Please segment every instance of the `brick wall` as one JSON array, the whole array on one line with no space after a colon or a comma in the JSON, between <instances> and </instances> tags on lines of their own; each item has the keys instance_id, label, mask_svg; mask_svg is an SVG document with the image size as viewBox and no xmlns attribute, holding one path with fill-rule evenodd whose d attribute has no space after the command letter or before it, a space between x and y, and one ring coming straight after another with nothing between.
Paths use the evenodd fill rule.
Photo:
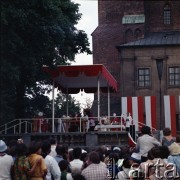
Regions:
<instances>
[{"instance_id":1,"label":"brick wall","mask_svg":"<svg viewBox=\"0 0 180 180\"><path fill-rule=\"evenodd\" d=\"M121 96L154 95L158 95L159 90L157 86L158 85L157 78L157 70L152 56L158 56L166 51L166 55L169 56L166 66L164 70L164 74L163 78L165 78L162 83L163 89L163 93L167 93L175 95L179 93L179 88L169 89L167 86L167 78L166 71L169 64L173 63L180 64L180 53L179 47L170 47L166 48L162 47L153 49L149 48L145 50L144 48L137 49L131 48L133 49L124 50L122 55L116 47L127 42L133 41L139 38L143 38L149 32L179 31L180 31L180 23L179 19L180 15L180 1L171 0L171 1L124 1L125 0L119 1L116 0L112 1L102 0L98 0L98 9L99 25L92 34L93 46L93 63L95 64L99 63L104 64L107 68L117 80L119 85L119 91L115 94L111 94L111 116L115 111L118 115L120 113L121 105L120 98ZM157 85L151 89L145 90L136 88L137 82L136 76L137 74L137 66L146 66L144 65L152 67L154 75L151 80ZM123 16L128 15L138 15L143 13L145 16L145 23L129 24L122 24L122 20ZM172 25L163 25L163 9L166 2L168 2L171 8L172 18ZM101 112L107 112L107 94L103 94L101 97ZM95 94L95 100L93 108L94 112L96 112L96 101L97 97ZM139 37L135 37L135 33L139 30L141 35Z\"/></svg>"}]
</instances>

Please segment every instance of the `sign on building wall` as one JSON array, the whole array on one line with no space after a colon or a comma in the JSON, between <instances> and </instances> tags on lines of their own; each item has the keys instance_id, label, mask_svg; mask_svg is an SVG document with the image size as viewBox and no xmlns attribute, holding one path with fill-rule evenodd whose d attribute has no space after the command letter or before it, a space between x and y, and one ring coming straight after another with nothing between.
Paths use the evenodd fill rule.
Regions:
<instances>
[{"instance_id":1,"label":"sign on building wall","mask_svg":"<svg viewBox=\"0 0 180 180\"><path fill-rule=\"evenodd\" d=\"M122 24L131 24L144 23L145 21L145 15L143 14L139 14L141 15L124 15L122 19Z\"/></svg>"}]
</instances>

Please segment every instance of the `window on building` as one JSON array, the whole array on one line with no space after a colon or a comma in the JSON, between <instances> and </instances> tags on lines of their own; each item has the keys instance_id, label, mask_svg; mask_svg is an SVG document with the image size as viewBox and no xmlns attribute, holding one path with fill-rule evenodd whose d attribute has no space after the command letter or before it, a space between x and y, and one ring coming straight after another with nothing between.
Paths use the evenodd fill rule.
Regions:
<instances>
[{"instance_id":1,"label":"window on building","mask_svg":"<svg viewBox=\"0 0 180 180\"><path fill-rule=\"evenodd\" d=\"M139 68L138 71L138 87L150 87L151 83L150 76L150 68Z\"/></svg>"},{"instance_id":2,"label":"window on building","mask_svg":"<svg viewBox=\"0 0 180 180\"><path fill-rule=\"evenodd\" d=\"M129 30L126 30L125 35L125 40L126 42L130 42L134 40L133 37L133 33L131 29L127 29Z\"/></svg>"},{"instance_id":3,"label":"window on building","mask_svg":"<svg viewBox=\"0 0 180 180\"><path fill-rule=\"evenodd\" d=\"M164 7L164 24L166 25L170 25L171 23L171 9L169 5L167 3Z\"/></svg>"},{"instance_id":4,"label":"window on building","mask_svg":"<svg viewBox=\"0 0 180 180\"><path fill-rule=\"evenodd\" d=\"M135 39L138 39L142 37L142 31L140 29L136 29L134 33Z\"/></svg>"},{"instance_id":5,"label":"window on building","mask_svg":"<svg viewBox=\"0 0 180 180\"><path fill-rule=\"evenodd\" d=\"M169 86L180 86L180 66L176 66L174 67L169 67L168 71L169 75Z\"/></svg>"}]
</instances>

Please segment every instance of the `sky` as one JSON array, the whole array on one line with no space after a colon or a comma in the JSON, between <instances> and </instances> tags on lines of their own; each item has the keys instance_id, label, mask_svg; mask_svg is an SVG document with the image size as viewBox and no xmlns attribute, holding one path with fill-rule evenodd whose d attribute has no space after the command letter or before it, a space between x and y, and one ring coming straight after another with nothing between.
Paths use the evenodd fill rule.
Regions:
<instances>
[{"instance_id":1,"label":"sky","mask_svg":"<svg viewBox=\"0 0 180 180\"><path fill-rule=\"evenodd\" d=\"M90 49L92 50L92 37L91 35L98 25L98 1L96 0L70 0L81 5L79 7L79 11L82 15L81 18L78 23L76 27L77 27L77 29L85 31L88 37L90 45ZM75 62L72 63L72 65L88 65L93 64L93 62L92 55L82 54L77 54L75 58ZM82 109L85 105L88 98L90 102L92 102L94 98L94 94L88 94L84 92L81 92L75 95L70 95L73 97L80 103ZM58 92L57 93L57 89L55 89L55 97ZM50 96L52 96L51 94Z\"/></svg>"},{"instance_id":2,"label":"sky","mask_svg":"<svg viewBox=\"0 0 180 180\"><path fill-rule=\"evenodd\" d=\"M90 44L90 48L92 51L92 38L91 33L95 30L98 25L98 1L94 0L71 0L74 2L80 4L79 8L79 12L82 14L81 19L78 23L77 26L78 29L84 30L88 37ZM80 55L76 55L75 62L71 64L73 65L88 65L93 63L92 55L82 54L78 54ZM92 94L87 94L83 92L76 95L71 95L77 100L80 102L81 106L85 106L83 105L86 104L86 99L91 99L89 100L93 101L94 95Z\"/></svg>"},{"instance_id":3,"label":"sky","mask_svg":"<svg viewBox=\"0 0 180 180\"><path fill-rule=\"evenodd\" d=\"M95 0L71 0L74 2L80 4L79 8L79 12L82 14L81 19L78 23L77 26L77 28L85 31L85 32L88 36L89 41L90 43L90 47L92 51L92 40L91 33L95 30L98 25L98 11L97 13L98 6L98 2ZM81 54L76 56L76 62L72 64L81 65L88 64L92 64L92 55Z\"/></svg>"}]
</instances>

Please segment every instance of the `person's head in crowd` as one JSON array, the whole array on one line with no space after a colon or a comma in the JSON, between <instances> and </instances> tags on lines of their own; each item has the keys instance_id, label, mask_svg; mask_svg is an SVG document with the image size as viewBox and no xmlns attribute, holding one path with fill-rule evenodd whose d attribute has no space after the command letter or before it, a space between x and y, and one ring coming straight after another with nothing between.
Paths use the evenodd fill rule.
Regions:
<instances>
[{"instance_id":1,"label":"person's head in crowd","mask_svg":"<svg viewBox=\"0 0 180 180\"><path fill-rule=\"evenodd\" d=\"M83 152L80 157L80 160L84 162L88 154L86 153L88 152Z\"/></svg>"},{"instance_id":2,"label":"person's head in crowd","mask_svg":"<svg viewBox=\"0 0 180 180\"><path fill-rule=\"evenodd\" d=\"M160 148L160 158L163 159L167 159L170 154L170 152L168 146L163 145L163 146L158 147Z\"/></svg>"},{"instance_id":3,"label":"person's head in crowd","mask_svg":"<svg viewBox=\"0 0 180 180\"><path fill-rule=\"evenodd\" d=\"M176 140L177 143L180 143L180 135L177 135Z\"/></svg>"},{"instance_id":4,"label":"person's head in crowd","mask_svg":"<svg viewBox=\"0 0 180 180\"><path fill-rule=\"evenodd\" d=\"M19 143L21 144L17 144L16 149L16 155L18 156L22 156L27 154L27 149L28 151L27 146L23 143Z\"/></svg>"},{"instance_id":5,"label":"person's head in crowd","mask_svg":"<svg viewBox=\"0 0 180 180\"><path fill-rule=\"evenodd\" d=\"M6 144L3 140L0 140L0 153L2 153L6 152L8 148Z\"/></svg>"},{"instance_id":6,"label":"person's head in crowd","mask_svg":"<svg viewBox=\"0 0 180 180\"><path fill-rule=\"evenodd\" d=\"M44 159L51 151L51 145L50 141L46 140L42 142L42 155Z\"/></svg>"},{"instance_id":7,"label":"person's head in crowd","mask_svg":"<svg viewBox=\"0 0 180 180\"><path fill-rule=\"evenodd\" d=\"M8 143L8 147L7 152L8 154L14 157L16 156L16 147L18 143L17 140L14 139L12 140Z\"/></svg>"},{"instance_id":8,"label":"person's head in crowd","mask_svg":"<svg viewBox=\"0 0 180 180\"><path fill-rule=\"evenodd\" d=\"M84 176L80 174L77 174L73 176L73 180L86 180Z\"/></svg>"},{"instance_id":9,"label":"person's head in crowd","mask_svg":"<svg viewBox=\"0 0 180 180\"><path fill-rule=\"evenodd\" d=\"M177 135L176 140L176 142L179 146L180 144L180 135Z\"/></svg>"},{"instance_id":10,"label":"person's head in crowd","mask_svg":"<svg viewBox=\"0 0 180 180\"><path fill-rule=\"evenodd\" d=\"M155 148L154 146L151 150L152 152L152 156L155 158L160 158L160 152L161 154L160 147L156 146Z\"/></svg>"},{"instance_id":11,"label":"person's head in crowd","mask_svg":"<svg viewBox=\"0 0 180 180\"><path fill-rule=\"evenodd\" d=\"M74 159L80 159L81 153L82 155L82 149L79 147L75 147L73 150L73 155Z\"/></svg>"},{"instance_id":12,"label":"person's head in crowd","mask_svg":"<svg viewBox=\"0 0 180 180\"><path fill-rule=\"evenodd\" d=\"M29 154L41 154L42 150L42 143L39 141L32 141L29 146Z\"/></svg>"},{"instance_id":13,"label":"person's head in crowd","mask_svg":"<svg viewBox=\"0 0 180 180\"><path fill-rule=\"evenodd\" d=\"M104 162L106 165L109 161L109 156L112 151L111 149L107 149L104 155Z\"/></svg>"},{"instance_id":14,"label":"person's head in crowd","mask_svg":"<svg viewBox=\"0 0 180 180\"><path fill-rule=\"evenodd\" d=\"M122 146L121 149L122 158L125 159L129 157L129 154L131 154L129 146Z\"/></svg>"},{"instance_id":15,"label":"person's head in crowd","mask_svg":"<svg viewBox=\"0 0 180 180\"><path fill-rule=\"evenodd\" d=\"M106 156L98 151L95 151L98 153L100 160L100 161L104 162L105 157Z\"/></svg>"},{"instance_id":16,"label":"person's head in crowd","mask_svg":"<svg viewBox=\"0 0 180 180\"><path fill-rule=\"evenodd\" d=\"M55 152L56 150L57 155L59 155L63 157L63 159L66 159L67 161L68 151L68 150L66 146L59 144L56 146Z\"/></svg>"},{"instance_id":17,"label":"person's head in crowd","mask_svg":"<svg viewBox=\"0 0 180 180\"><path fill-rule=\"evenodd\" d=\"M119 151L120 153L121 149L120 147L115 146L115 148L114 146L112 150L115 151Z\"/></svg>"},{"instance_id":18,"label":"person's head in crowd","mask_svg":"<svg viewBox=\"0 0 180 180\"><path fill-rule=\"evenodd\" d=\"M98 153L94 151L93 151L89 153L88 156L88 164L92 164L91 163L95 164L99 164L100 162L100 158Z\"/></svg>"},{"instance_id":19,"label":"person's head in crowd","mask_svg":"<svg viewBox=\"0 0 180 180\"><path fill-rule=\"evenodd\" d=\"M88 155L82 160L83 159L79 159L84 162L83 163L82 170L86 168L88 165Z\"/></svg>"},{"instance_id":20,"label":"person's head in crowd","mask_svg":"<svg viewBox=\"0 0 180 180\"><path fill-rule=\"evenodd\" d=\"M54 138L50 138L49 142L50 142L51 145L56 145L56 140Z\"/></svg>"},{"instance_id":21,"label":"person's head in crowd","mask_svg":"<svg viewBox=\"0 0 180 180\"><path fill-rule=\"evenodd\" d=\"M107 147L103 145L97 148L97 152L100 152L101 154L105 154L105 153L107 149Z\"/></svg>"},{"instance_id":22,"label":"person's head in crowd","mask_svg":"<svg viewBox=\"0 0 180 180\"><path fill-rule=\"evenodd\" d=\"M152 151L152 149L150 149L147 154L147 159L149 160L153 160L154 158Z\"/></svg>"},{"instance_id":23,"label":"person's head in crowd","mask_svg":"<svg viewBox=\"0 0 180 180\"><path fill-rule=\"evenodd\" d=\"M107 146L103 145L99 147L95 150L99 155L100 157L100 161L104 161L105 157L105 154L107 150L107 148L111 148L109 147L105 147Z\"/></svg>"},{"instance_id":24,"label":"person's head in crowd","mask_svg":"<svg viewBox=\"0 0 180 180\"><path fill-rule=\"evenodd\" d=\"M130 157L129 156L129 161L131 165L134 164L140 164L141 162L141 156L137 153L132 153Z\"/></svg>"},{"instance_id":25,"label":"person's head in crowd","mask_svg":"<svg viewBox=\"0 0 180 180\"><path fill-rule=\"evenodd\" d=\"M145 134L150 135L151 134L151 130L149 126L144 126L141 128L141 132L144 136Z\"/></svg>"},{"instance_id":26,"label":"person's head in crowd","mask_svg":"<svg viewBox=\"0 0 180 180\"><path fill-rule=\"evenodd\" d=\"M168 147L170 152L170 155L180 155L180 145L179 147L178 143L175 142L173 143Z\"/></svg>"},{"instance_id":27,"label":"person's head in crowd","mask_svg":"<svg viewBox=\"0 0 180 180\"><path fill-rule=\"evenodd\" d=\"M167 127L163 129L163 135L166 136L170 136L171 134L171 129Z\"/></svg>"},{"instance_id":28,"label":"person's head in crowd","mask_svg":"<svg viewBox=\"0 0 180 180\"><path fill-rule=\"evenodd\" d=\"M111 152L111 150L109 148L107 151L106 149L105 156L106 157L108 157Z\"/></svg>"},{"instance_id":29,"label":"person's head in crowd","mask_svg":"<svg viewBox=\"0 0 180 180\"><path fill-rule=\"evenodd\" d=\"M130 164L129 158L126 158L123 160L122 167L129 169L131 168L131 162Z\"/></svg>"},{"instance_id":30,"label":"person's head in crowd","mask_svg":"<svg viewBox=\"0 0 180 180\"><path fill-rule=\"evenodd\" d=\"M122 152L120 147L114 147L113 150L113 152L118 154L120 160L121 158L122 160Z\"/></svg>"},{"instance_id":31,"label":"person's head in crowd","mask_svg":"<svg viewBox=\"0 0 180 180\"><path fill-rule=\"evenodd\" d=\"M69 164L70 163L66 160L61 160L58 165L59 165L61 171L67 171Z\"/></svg>"},{"instance_id":32,"label":"person's head in crowd","mask_svg":"<svg viewBox=\"0 0 180 180\"><path fill-rule=\"evenodd\" d=\"M119 160L119 156L118 153L117 153L113 151L109 154L109 158L112 159L116 160L115 161L115 163Z\"/></svg>"}]
</instances>

